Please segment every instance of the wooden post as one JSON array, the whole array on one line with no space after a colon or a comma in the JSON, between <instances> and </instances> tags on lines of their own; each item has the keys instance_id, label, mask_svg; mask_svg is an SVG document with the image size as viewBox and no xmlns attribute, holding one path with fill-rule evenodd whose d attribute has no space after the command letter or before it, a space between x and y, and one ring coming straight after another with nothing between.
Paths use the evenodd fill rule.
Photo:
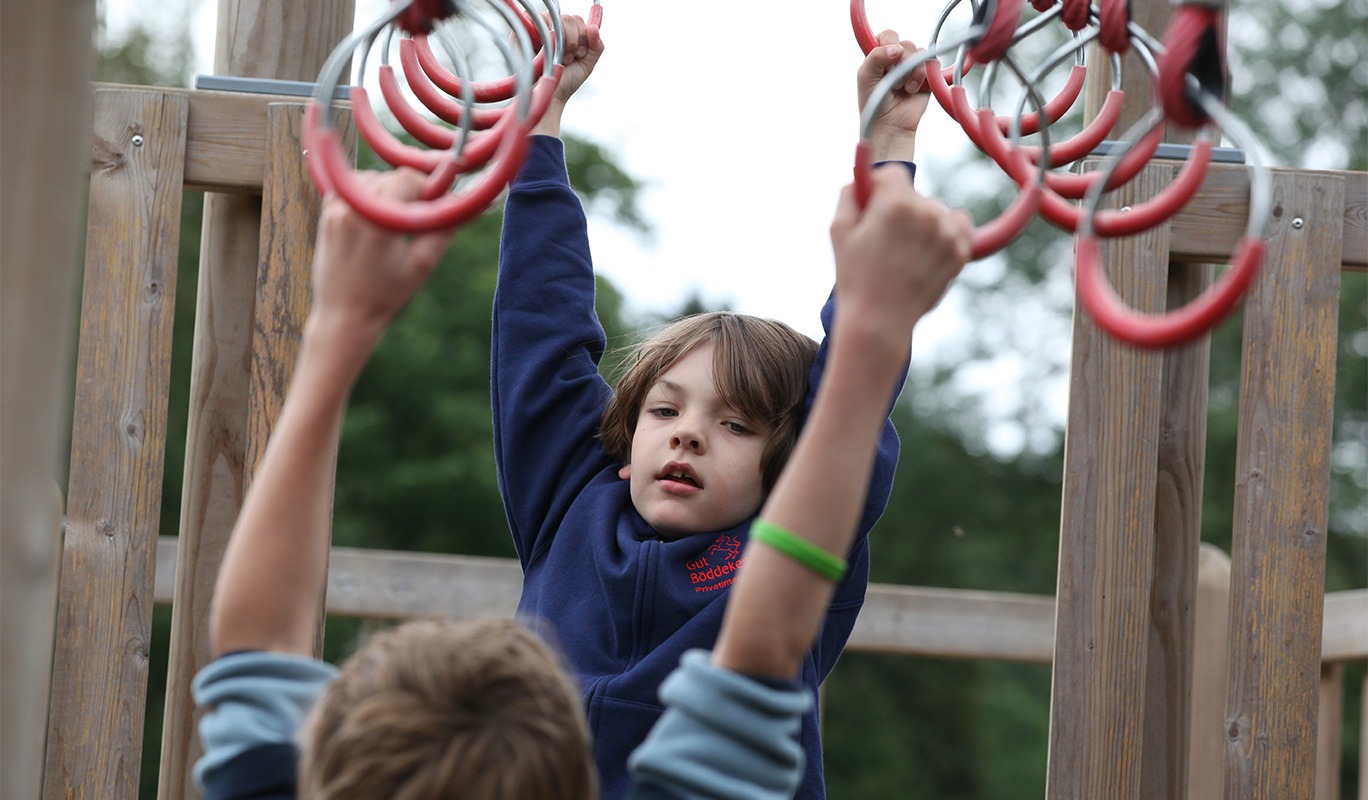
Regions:
<instances>
[{"instance_id":1,"label":"wooden post","mask_svg":"<svg viewBox=\"0 0 1368 800\"><path fill-rule=\"evenodd\" d=\"M1194 598L1203 484L1210 338L1205 337L1162 354L1163 391L1159 399L1159 443L1153 517L1153 535L1148 640L1143 671L1144 691L1143 711L1137 712L1141 741L1136 796L1156 800L1183 800L1187 789L1192 672ZM1152 75L1132 49L1121 57L1122 112L1110 139L1118 139L1149 112L1155 101ZM1170 272L1167 279L1167 309L1182 306L1203 292L1210 283L1210 267L1166 263L1152 267ZM1092 120L1112 88L1113 76L1110 59L1095 42L1089 50L1090 70L1085 97L1085 117ZM1159 38L1172 12L1169 2L1138 0L1129 5L1133 22ZM1167 142L1181 143L1193 140L1191 132L1171 130L1164 135ZM1128 377L1135 391L1146 392L1143 375ZM1149 462L1137 460L1129 465L1135 471L1149 471ZM1138 265L1124 260L1115 270L1125 273Z\"/></svg>"},{"instance_id":2,"label":"wooden post","mask_svg":"<svg viewBox=\"0 0 1368 800\"><path fill-rule=\"evenodd\" d=\"M0 355L0 636L0 770L6 797L34 798L41 788L62 534L61 478L64 469L71 394L71 355L77 302L84 176L88 168L91 106L87 89L96 62L92 47L55 45L90 37L95 27L94 0L5 2L0 9L0 92L4 99L0 136L6 147L0 165Z\"/></svg>"},{"instance_id":3,"label":"wooden post","mask_svg":"<svg viewBox=\"0 0 1368 800\"><path fill-rule=\"evenodd\" d=\"M1131 348L1105 336L1080 309L1076 309L1065 458L1047 788L1047 798L1134 798L1140 787L1154 545L1158 451L1163 380L1163 354ZM1102 256L1118 293L1134 307L1153 312L1164 307L1168 268L1167 225L1137 236L1103 241ZM1155 194L1172 180L1173 167L1154 164L1106 199L1109 205L1133 204Z\"/></svg>"},{"instance_id":4,"label":"wooden post","mask_svg":"<svg viewBox=\"0 0 1368 800\"><path fill-rule=\"evenodd\" d=\"M1188 740L1187 797L1191 800L1220 800L1224 796L1225 702L1228 677L1228 625L1230 592L1230 560L1217 546L1204 543L1199 547L1194 624L1194 639L1193 677L1191 687L1191 730Z\"/></svg>"},{"instance_id":5,"label":"wooden post","mask_svg":"<svg viewBox=\"0 0 1368 800\"><path fill-rule=\"evenodd\" d=\"M1368 800L1368 732L1368 709L1368 670L1365 670L1361 688L1359 740L1359 773L1358 800Z\"/></svg>"},{"instance_id":6,"label":"wooden post","mask_svg":"<svg viewBox=\"0 0 1368 800\"><path fill-rule=\"evenodd\" d=\"M1314 796L1316 723L1320 675L1326 535L1345 181L1332 173L1275 173L1268 251L1262 271L1246 300L1232 558L1232 596L1230 626L1231 656L1225 788L1227 800L1282 800Z\"/></svg>"},{"instance_id":7,"label":"wooden post","mask_svg":"<svg viewBox=\"0 0 1368 800\"><path fill-rule=\"evenodd\" d=\"M1344 665L1341 661L1322 664L1319 698L1318 729L1316 760L1316 800L1340 800L1341 745L1343 729L1344 705Z\"/></svg>"},{"instance_id":8,"label":"wooden post","mask_svg":"<svg viewBox=\"0 0 1368 800\"><path fill-rule=\"evenodd\" d=\"M1144 717L1140 797L1152 800L1185 800L1189 767L1193 671L1195 599L1201 526L1209 382L1210 336L1206 336L1163 353L1164 373L1154 528L1154 559ZM1199 265L1175 265L1169 273L1169 309L1181 307L1203 292L1210 284L1211 268Z\"/></svg>"},{"instance_id":9,"label":"wooden post","mask_svg":"<svg viewBox=\"0 0 1368 800\"><path fill-rule=\"evenodd\" d=\"M68 500L68 519L60 587L44 789L45 798L131 800L137 796L153 600L154 564L160 512L183 176L183 159L188 105L183 97L155 91L101 91L96 94L92 178Z\"/></svg>"},{"instance_id":10,"label":"wooden post","mask_svg":"<svg viewBox=\"0 0 1368 800\"><path fill-rule=\"evenodd\" d=\"M205 625L214 582L226 543L243 497L249 445L249 385L253 355L252 333L261 248L262 202L260 195L209 193L205 202L180 528L180 555L173 612L169 671L158 799L167 800L196 796L189 772L200 751L188 689L194 674L208 661L209 650ZM284 0L219 0L214 73L228 76L313 81L329 53L354 28L354 4L351 0L295 2Z\"/></svg>"}]
</instances>

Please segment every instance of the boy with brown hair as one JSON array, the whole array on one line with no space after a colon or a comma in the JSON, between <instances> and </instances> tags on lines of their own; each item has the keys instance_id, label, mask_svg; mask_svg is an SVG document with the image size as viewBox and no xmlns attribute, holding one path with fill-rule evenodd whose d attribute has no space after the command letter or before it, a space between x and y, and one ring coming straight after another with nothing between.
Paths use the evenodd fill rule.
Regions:
<instances>
[{"instance_id":1,"label":"boy with brown hair","mask_svg":"<svg viewBox=\"0 0 1368 800\"><path fill-rule=\"evenodd\" d=\"M675 322L639 346L620 385L611 388L598 371L607 341L595 311L595 278L584 211L569 181L559 127L568 101L590 76L605 48L597 27L565 15L566 53L559 87L534 130L526 161L510 188L505 211L493 321L492 394L496 463L506 514L525 579L518 613L546 620L581 681L604 800L621 800L630 783L625 764L663 711L656 692L687 650L710 647L721 628L728 590L736 579L751 525L787 459L829 364L845 302L838 289L820 314L827 339L820 345L780 322L723 312ZM901 384L893 380L881 398L885 415L854 538L841 556L851 566L835 587L821 632L801 663L800 684L813 696L843 650L862 606L869 577L868 533L886 506L900 447L888 415ZM909 173L916 130L929 96L903 86L883 110L869 137L874 158ZM880 78L917 48L887 30L858 71L857 96L862 107ZM816 703L805 714L800 733L807 769L798 798L815 800L825 797ZM919 85L924 69L908 78Z\"/></svg>"}]
</instances>

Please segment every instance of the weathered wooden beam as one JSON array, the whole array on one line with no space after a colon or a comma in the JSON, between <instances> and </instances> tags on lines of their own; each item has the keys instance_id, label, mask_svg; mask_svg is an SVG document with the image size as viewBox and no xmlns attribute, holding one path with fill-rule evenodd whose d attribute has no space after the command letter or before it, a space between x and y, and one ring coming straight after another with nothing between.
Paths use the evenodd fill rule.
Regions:
<instances>
[{"instance_id":1,"label":"weathered wooden beam","mask_svg":"<svg viewBox=\"0 0 1368 800\"><path fill-rule=\"evenodd\" d=\"M1246 167L1234 165L1212 165L1202 186L1194 196L1172 220L1171 258L1178 262L1225 263L1247 224L1249 175ZM1368 270L1368 172L1296 170L1277 168L1272 170L1275 183L1295 174L1309 176L1340 176L1344 182L1344 205L1340 208L1327 208L1319 213L1339 218L1342 228L1341 239L1337 247L1341 251L1340 262L1345 269ZM1273 225L1279 224L1279 209L1275 203Z\"/></svg>"},{"instance_id":2,"label":"weathered wooden beam","mask_svg":"<svg viewBox=\"0 0 1368 800\"><path fill-rule=\"evenodd\" d=\"M230 95L214 101L233 104L240 114L251 104L253 134L241 130L229 119L192 127L200 135L258 137L260 162L239 174L254 182L255 191L241 194L209 193L205 199L180 525L181 545L186 548L172 619L172 638L158 790L158 800L175 800L196 795L190 769L201 751L189 686L194 674L210 659L205 626L212 585L249 477L249 378L253 354L253 317L262 256L263 202L261 195L274 163L301 162L301 147L283 155L275 148L283 134L269 122L269 107L281 97ZM333 47L354 29L355 11L353 0L219 0L213 72L220 76L296 81L313 81ZM235 165L242 154L231 141L219 138L210 149L202 139L187 155L187 164ZM308 231L294 231L294 237L309 237Z\"/></svg>"},{"instance_id":3,"label":"weathered wooden beam","mask_svg":"<svg viewBox=\"0 0 1368 800\"><path fill-rule=\"evenodd\" d=\"M1281 210L1272 226L1266 266L1246 300L1231 563L1230 680L1227 716L1226 797L1260 800L1312 797L1315 789L1316 714L1318 704L1334 388L1341 269L1342 211L1345 205L1344 180L1334 174L1287 173L1274 184L1273 207Z\"/></svg>"},{"instance_id":4,"label":"weathered wooden beam","mask_svg":"<svg viewBox=\"0 0 1368 800\"><path fill-rule=\"evenodd\" d=\"M1050 663L1054 631L1055 598L1040 595L872 584L849 645L853 650L942 657ZM337 616L380 619L401 619L429 615L463 618L482 614L513 615L521 590L522 572L514 559L336 547L332 549L326 611ZM1368 619L1364 613L1368 590L1329 593L1325 599L1325 661L1368 660ZM176 537L162 536L157 549L156 603L173 603L178 544ZM1220 635L1225 637L1225 606L1218 609Z\"/></svg>"},{"instance_id":5,"label":"weathered wooden beam","mask_svg":"<svg viewBox=\"0 0 1368 800\"><path fill-rule=\"evenodd\" d=\"M255 195L261 195L267 167L268 136L267 116L270 105L285 102L300 103L300 97L267 94L167 88L161 91L184 96L189 104L188 128L185 155L185 187L190 190ZM144 88L117 84L96 83L96 90L136 90ZM338 108L349 109L350 103L337 103Z\"/></svg>"},{"instance_id":6,"label":"weathered wooden beam","mask_svg":"<svg viewBox=\"0 0 1368 800\"><path fill-rule=\"evenodd\" d=\"M1163 353L1126 346L1101 332L1087 315L1075 310L1068 423L1065 451L1056 624L1046 796L1050 800L1081 798L1135 799L1140 788L1151 602L1153 587L1157 472L1163 397ZM1102 241L1101 254L1117 293L1132 307L1151 314L1165 309L1169 269L1167 225L1136 236ZM1135 204L1157 193L1171 180L1172 166L1150 165L1134 179L1105 198L1107 205Z\"/></svg>"},{"instance_id":7,"label":"weathered wooden beam","mask_svg":"<svg viewBox=\"0 0 1368 800\"><path fill-rule=\"evenodd\" d=\"M184 98L154 91L101 93L96 96L85 276L79 339L66 530L59 595L44 791L46 799L132 800L137 797L151 633L155 556L161 508L183 176L181 169L187 109Z\"/></svg>"}]
</instances>

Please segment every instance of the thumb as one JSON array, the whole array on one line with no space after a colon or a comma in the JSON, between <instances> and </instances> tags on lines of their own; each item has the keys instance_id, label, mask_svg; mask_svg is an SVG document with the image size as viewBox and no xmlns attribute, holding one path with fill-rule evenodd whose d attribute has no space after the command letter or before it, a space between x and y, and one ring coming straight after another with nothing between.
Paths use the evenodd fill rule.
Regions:
<instances>
[{"instance_id":1,"label":"thumb","mask_svg":"<svg viewBox=\"0 0 1368 800\"><path fill-rule=\"evenodd\" d=\"M830 235L833 240L843 239L858 223L861 211L855 197L854 184L847 184L840 191L837 204L830 227Z\"/></svg>"}]
</instances>

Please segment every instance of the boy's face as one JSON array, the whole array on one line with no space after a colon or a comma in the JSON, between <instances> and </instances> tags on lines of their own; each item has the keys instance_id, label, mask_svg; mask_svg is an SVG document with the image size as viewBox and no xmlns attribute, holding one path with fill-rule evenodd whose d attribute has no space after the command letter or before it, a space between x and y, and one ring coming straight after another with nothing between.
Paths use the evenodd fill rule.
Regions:
<instances>
[{"instance_id":1,"label":"boy's face","mask_svg":"<svg viewBox=\"0 0 1368 800\"><path fill-rule=\"evenodd\" d=\"M761 467L762 454L771 434L769 425L749 419L726 403L718 392L713 376L713 346L707 343L694 348L662 374L646 395L639 411L631 446L631 460L618 474L631 482L631 497L638 512L657 532L668 538L732 528L759 510L764 496Z\"/></svg>"}]
</instances>

